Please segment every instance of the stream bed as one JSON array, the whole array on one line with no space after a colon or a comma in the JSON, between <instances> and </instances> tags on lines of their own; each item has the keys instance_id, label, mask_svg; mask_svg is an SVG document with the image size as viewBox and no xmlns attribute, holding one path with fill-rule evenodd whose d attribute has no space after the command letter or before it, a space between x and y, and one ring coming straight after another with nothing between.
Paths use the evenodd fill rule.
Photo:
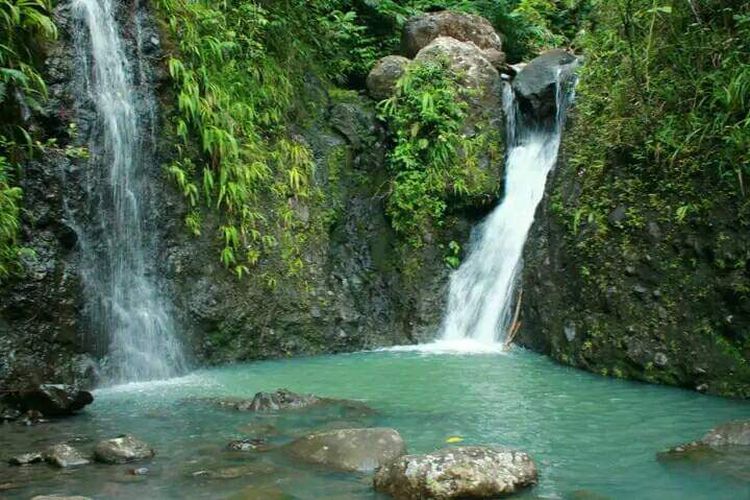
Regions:
<instances>
[{"instance_id":1,"label":"stream bed","mask_svg":"<svg viewBox=\"0 0 750 500\"><path fill-rule=\"evenodd\" d=\"M76 417L28 427L13 423L0 426L0 449L4 458L67 440L88 454L98 440L130 433L150 443L158 453L152 461L128 465L91 465L62 471L42 463L18 468L0 463L1 498L27 498L44 494L84 495L94 498L139 498L334 499L383 498L372 490L370 476L332 472L292 461L279 452L230 452L225 446L233 439L265 435L274 447L313 430L365 426L392 426L402 434L411 453L431 451L446 445L448 437L462 438L461 444L498 444L520 448L531 454L540 468L540 484L516 498L548 498L731 499L750 498L750 465L729 459L712 466L658 463L655 452L701 436L711 427L730 420L750 418L750 403L712 397L684 390L609 379L554 364L544 357L518 349L508 354L443 354L412 352L378 352L251 363L197 371L188 376L167 381L127 385L95 391L95 402ZM230 397L251 398L255 392L281 388L318 395L359 400L373 409L372 413L355 408L325 407L280 413L257 414L221 407L212 399ZM147 466L147 476L132 476L129 470Z\"/></svg>"}]
</instances>

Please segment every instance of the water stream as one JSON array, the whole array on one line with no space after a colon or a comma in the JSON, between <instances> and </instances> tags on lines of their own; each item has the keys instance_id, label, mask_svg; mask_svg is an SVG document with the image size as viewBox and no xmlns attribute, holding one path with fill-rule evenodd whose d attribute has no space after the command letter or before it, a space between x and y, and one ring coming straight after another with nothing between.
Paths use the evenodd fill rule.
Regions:
<instances>
[{"instance_id":1,"label":"water stream","mask_svg":"<svg viewBox=\"0 0 750 500\"><path fill-rule=\"evenodd\" d=\"M112 383L166 378L182 372L185 363L166 300L157 283L155 267L156 252L148 230L144 227L153 213L155 201L149 187L149 173L160 168L150 153L153 149L152 136L155 101L142 83L138 88L133 80L144 73L139 64L132 63L117 20L128 16L118 12L115 0L72 0L72 11L78 25L73 29L78 70L78 107L94 111L96 120L88 135L91 158L88 167L86 185L87 208L85 214L74 214L82 256L81 270L87 301L88 318L98 342L105 342L108 355L108 375ZM136 36L142 35L136 21Z\"/></svg>"},{"instance_id":2,"label":"water stream","mask_svg":"<svg viewBox=\"0 0 750 500\"><path fill-rule=\"evenodd\" d=\"M541 124L519 113L514 93L509 84L505 85L504 102L508 134L507 142L509 150L506 161L505 194L501 203L474 232L468 255L460 267L451 277L448 304L441 331L439 345L457 348L486 349L499 348L497 344L510 329L514 314L512 307L516 300L515 285L521 269L523 249L538 205L544 194L547 177L556 162L567 108L573 97L575 65L559 68L557 73L556 118L545 124Z\"/></svg>"}]
</instances>

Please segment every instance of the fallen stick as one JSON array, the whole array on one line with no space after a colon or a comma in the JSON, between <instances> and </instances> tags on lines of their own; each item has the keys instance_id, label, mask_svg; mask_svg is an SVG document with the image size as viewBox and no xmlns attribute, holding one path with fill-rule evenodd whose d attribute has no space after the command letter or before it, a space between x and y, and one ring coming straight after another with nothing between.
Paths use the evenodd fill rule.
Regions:
<instances>
[{"instance_id":1,"label":"fallen stick","mask_svg":"<svg viewBox=\"0 0 750 500\"><path fill-rule=\"evenodd\" d=\"M515 309L512 323L504 344L504 349L507 349L513 341L516 335L520 329L521 324L518 320L520 313L521 304L523 295L523 290L521 287Z\"/></svg>"}]
</instances>

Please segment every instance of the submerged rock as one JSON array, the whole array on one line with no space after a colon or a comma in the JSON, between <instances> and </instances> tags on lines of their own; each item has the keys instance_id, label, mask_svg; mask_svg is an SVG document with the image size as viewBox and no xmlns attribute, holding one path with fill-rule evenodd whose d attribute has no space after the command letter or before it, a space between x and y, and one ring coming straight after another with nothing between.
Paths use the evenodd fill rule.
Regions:
<instances>
[{"instance_id":1,"label":"submerged rock","mask_svg":"<svg viewBox=\"0 0 750 500\"><path fill-rule=\"evenodd\" d=\"M228 443L227 448L233 451L266 451L270 449L270 447L265 439L259 438L245 438L247 439L234 440Z\"/></svg>"},{"instance_id":2,"label":"submerged rock","mask_svg":"<svg viewBox=\"0 0 750 500\"><path fill-rule=\"evenodd\" d=\"M130 435L125 435L117 438L102 441L97 444L94 453L95 460L99 462L111 464L121 464L151 458L155 455L154 449L144 442Z\"/></svg>"},{"instance_id":3,"label":"submerged rock","mask_svg":"<svg viewBox=\"0 0 750 500\"><path fill-rule=\"evenodd\" d=\"M689 458L698 458L711 455L711 451L722 451L722 449L730 447L747 447L745 451L750 459L750 421L735 421L723 424L711 430L698 440L679 445L657 454L657 458L661 460L667 460Z\"/></svg>"},{"instance_id":4,"label":"submerged rock","mask_svg":"<svg viewBox=\"0 0 750 500\"><path fill-rule=\"evenodd\" d=\"M462 498L489 498L512 494L525 487L535 484L537 480L537 470L533 461L526 453L499 447L466 446L446 449L423 455L405 455L380 468L374 476L374 489L400 499L411 499L432 498L439 499Z\"/></svg>"},{"instance_id":5,"label":"submerged rock","mask_svg":"<svg viewBox=\"0 0 750 500\"><path fill-rule=\"evenodd\" d=\"M519 72L513 81L513 86L522 110L539 119L547 119L555 116L557 112L556 101L557 85L560 71L567 71L576 63L577 57L568 51L560 49L555 49L546 52L535 58Z\"/></svg>"},{"instance_id":6,"label":"submerged rock","mask_svg":"<svg viewBox=\"0 0 750 500\"><path fill-rule=\"evenodd\" d=\"M72 386L47 384L43 384L30 389L15 391L9 393L3 397L3 404L22 412L37 411L46 416L60 416L73 414L94 401L91 393Z\"/></svg>"},{"instance_id":7,"label":"submerged rock","mask_svg":"<svg viewBox=\"0 0 750 500\"><path fill-rule=\"evenodd\" d=\"M402 39L403 50L408 57L412 57L438 37L450 37L462 42L471 42L482 51L491 51L496 59L502 52L502 40L488 20L480 16L452 11L442 11L418 15L408 20L404 28Z\"/></svg>"},{"instance_id":8,"label":"submerged rock","mask_svg":"<svg viewBox=\"0 0 750 500\"><path fill-rule=\"evenodd\" d=\"M405 73L407 66L411 61L403 56L390 55L380 59L375 65L368 75L366 83L370 95L373 99L378 100L386 99L394 94L397 80Z\"/></svg>"},{"instance_id":9,"label":"submerged rock","mask_svg":"<svg viewBox=\"0 0 750 500\"><path fill-rule=\"evenodd\" d=\"M304 408L315 405L321 402L321 399L316 396L310 394L306 395L297 394L286 389L278 389L274 392L257 392L251 401L240 401L235 406L236 410L261 412Z\"/></svg>"},{"instance_id":10,"label":"submerged rock","mask_svg":"<svg viewBox=\"0 0 750 500\"><path fill-rule=\"evenodd\" d=\"M72 496L50 495L42 495L36 496L31 498L31 500L91 500L91 497L77 496Z\"/></svg>"},{"instance_id":11,"label":"submerged rock","mask_svg":"<svg viewBox=\"0 0 750 500\"><path fill-rule=\"evenodd\" d=\"M53 446L49 448L43 453L43 457L46 462L61 468L65 468L86 465L90 463L90 460L84 456L75 448L67 444L62 443Z\"/></svg>"},{"instance_id":12,"label":"submerged rock","mask_svg":"<svg viewBox=\"0 0 750 500\"><path fill-rule=\"evenodd\" d=\"M31 452L15 456L9 459L9 463L12 465L27 465L40 462L44 460L42 453L38 452Z\"/></svg>"},{"instance_id":13,"label":"submerged rock","mask_svg":"<svg viewBox=\"0 0 750 500\"><path fill-rule=\"evenodd\" d=\"M362 429L345 429L311 434L295 441L286 446L285 450L289 455L301 460L341 470L355 472L369 472L405 453L406 449L403 439L396 430L388 428L366 428Z\"/></svg>"},{"instance_id":14,"label":"submerged rock","mask_svg":"<svg viewBox=\"0 0 750 500\"><path fill-rule=\"evenodd\" d=\"M256 462L254 463L240 466L217 469L212 469L200 470L190 473L193 478L215 479L223 479L225 480L251 476L272 474L276 471L275 467L270 464L262 462Z\"/></svg>"}]
</instances>

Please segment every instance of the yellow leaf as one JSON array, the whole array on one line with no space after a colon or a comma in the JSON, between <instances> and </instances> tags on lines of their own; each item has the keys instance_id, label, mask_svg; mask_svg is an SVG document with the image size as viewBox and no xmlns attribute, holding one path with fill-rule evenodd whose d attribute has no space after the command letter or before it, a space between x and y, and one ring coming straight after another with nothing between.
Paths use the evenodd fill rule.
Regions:
<instances>
[{"instance_id":1,"label":"yellow leaf","mask_svg":"<svg viewBox=\"0 0 750 500\"><path fill-rule=\"evenodd\" d=\"M451 436L447 438L445 442L450 444L454 443L458 443L463 441L465 439L459 436Z\"/></svg>"}]
</instances>

